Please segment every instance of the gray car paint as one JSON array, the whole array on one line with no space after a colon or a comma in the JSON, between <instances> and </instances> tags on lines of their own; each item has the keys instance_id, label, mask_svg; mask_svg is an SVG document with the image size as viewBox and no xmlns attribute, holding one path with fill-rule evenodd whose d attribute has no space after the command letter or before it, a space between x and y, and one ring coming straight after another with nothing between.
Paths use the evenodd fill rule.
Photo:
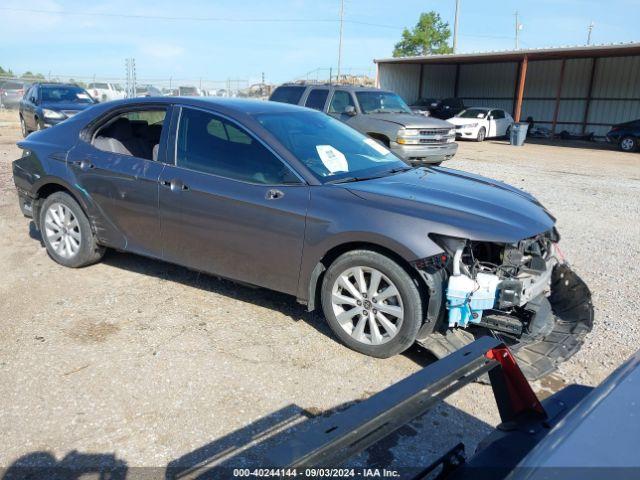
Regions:
<instances>
[{"instance_id":1,"label":"gray car paint","mask_svg":"<svg viewBox=\"0 0 640 480\"><path fill-rule=\"evenodd\" d=\"M323 184L252 117L256 113L309 111L303 108L279 103L244 100L164 97L115 101L98 105L51 129L32 134L18 144L33 153L14 162L14 178L17 188L31 199L37 198L39 189L51 182L65 186L85 209L102 244L185 265L192 268L296 295L303 302L309 301L309 287L319 262L331 250L349 244L369 244L388 250L410 262L439 253L443 250L427 236L432 233L498 242L512 242L550 229L555 221L534 198L502 183L448 169L423 168L378 179L344 184ZM247 184L174 167L171 154L172 132L164 132L160 147L162 163L111 154L95 149L82 133L99 119L125 108L157 104L192 106L225 116L242 125L293 169L303 181L299 186L286 187L285 196L268 202L264 195L272 186ZM174 180L189 185L188 193L176 193L160 183ZM61 168L61 160L49 158L52 151L67 153L67 168ZM85 171L74 163L88 160L94 167ZM156 224L161 230L161 254L159 248ZM154 212L156 193L159 207ZM138 185L145 185L140 192L135 191ZM140 217L144 227L134 221Z\"/></svg>"}]
</instances>

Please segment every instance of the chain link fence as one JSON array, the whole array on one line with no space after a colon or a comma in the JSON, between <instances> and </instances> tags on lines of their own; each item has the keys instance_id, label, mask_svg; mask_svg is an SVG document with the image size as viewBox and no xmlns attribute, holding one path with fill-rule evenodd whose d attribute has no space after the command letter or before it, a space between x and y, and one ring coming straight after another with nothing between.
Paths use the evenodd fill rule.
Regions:
<instances>
[{"instance_id":1,"label":"chain link fence","mask_svg":"<svg viewBox=\"0 0 640 480\"><path fill-rule=\"evenodd\" d=\"M129 96L154 96L158 95L173 96L183 95L201 96L236 97L267 99L277 84L265 82L264 75L257 81L246 78L231 77L224 79L215 79L187 77L136 77L127 79L127 75L84 75L62 74L49 72L45 75L24 74L19 76L0 73L0 108L17 108L22 98L32 84L37 82L70 83L86 89L96 100L102 101ZM375 86L375 68L342 68L339 77L335 68L318 68L292 78L291 83L315 83L319 84L334 83L369 86ZM104 92L107 91L114 91L113 95Z\"/></svg>"}]
</instances>

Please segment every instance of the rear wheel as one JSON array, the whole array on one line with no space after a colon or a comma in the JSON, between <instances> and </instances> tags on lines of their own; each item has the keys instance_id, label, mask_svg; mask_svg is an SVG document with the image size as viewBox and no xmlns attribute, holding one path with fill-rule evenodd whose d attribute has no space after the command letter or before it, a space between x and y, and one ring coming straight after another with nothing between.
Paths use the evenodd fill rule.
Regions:
<instances>
[{"instance_id":1,"label":"rear wheel","mask_svg":"<svg viewBox=\"0 0 640 480\"><path fill-rule=\"evenodd\" d=\"M355 250L344 254L334 261L325 274L321 291L323 311L332 330L345 345L361 353L380 358L386 358L402 352L413 344L422 321L422 300L416 284L409 274L393 260L377 252L366 250Z\"/></svg>"},{"instance_id":2,"label":"rear wheel","mask_svg":"<svg viewBox=\"0 0 640 480\"><path fill-rule=\"evenodd\" d=\"M620 141L619 145L620 149L626 152L632 152L636 150L638 145L638 141L636 137L630 136L624 136Z\"/></svg>"},{"instance_id":3,"label":"rear wheel","mask_svg":"<svg viewBox=\"0 0 640 480\"><path fill-rule=\"evenodd\" d=\"M482 142L485 140L486 136L486 129L483 127L481 127L478 132L476 139L477 142Z\"/></svg>"},{"instance_id":4,"label":"rear wheel","mask_svg":"<svg viewBox=\"0 0 640 480\"><path fill-rule=\"evenodd\" d=\"M94 234L87 218L80 206L69 194L62 192L55 192L45 199L41 209L39 223L46 249L51 258L61 265L74 268L86 266L95 263L101 259L105 251L104 247L98 245Z\"/></svg>"}]
</instances>

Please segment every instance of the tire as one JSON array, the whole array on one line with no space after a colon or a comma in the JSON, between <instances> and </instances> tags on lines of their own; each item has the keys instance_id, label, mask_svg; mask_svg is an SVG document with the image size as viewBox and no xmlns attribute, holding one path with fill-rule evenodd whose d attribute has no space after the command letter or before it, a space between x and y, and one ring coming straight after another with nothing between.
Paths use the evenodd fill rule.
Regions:
<instances>
[{"instance_id":1,"label":"tire","mask_svg":"<svg viewBox=\"0 0 640 480\"><path fill-rule=\"evenodd\" d=\"M505 139L510 140L510 137L511 125L509 125L505 132Z\"/></svg>"},{"instance_id":2,"label":"tire","mask_svg":"<svg viewBox=\"0 0 640 480\"><path fill-rule=\"evenodd\" d=\"M638 138L629 135L622 138L619 143L619 148L623 151L628 152L632 152L636 150L638 146Z\"/></svg>"},{"instance_id":3,"label":"tire","mask_svg":"<svg viewBox=\"0 0 640 480\"><path fill-rule=\"evenodd\" d=\"M485 140L486 136L486 129L483 127L481 127L478 132L477 136L475 140L478 142L482 142Z\"/></svg>"},{"instance_id":4,"label":"tire","mask_svg":"<svg viewBox=\"0 0 640 480\"><path fill-rule=\"evenodd\" d=\"M98 262L104 254L105 248L97 244L95 235L86 216L78 203L68 194L64 192L55 192L45 199L40 210L39 221L39 226L45 246L50 257L59 264L73 268L84 267Z\"/></svg>"},{"instance_id":5,"label":"tire","mask_svg":"<svg viewBox=\"0 0 640 480\"><path fill-rule=\"evenodd\" d=\"M23 138L25 138L31 133L28 129L25 121L21 114L20 117L20 121L21 131Z\"/></svg>"},{"instance_id":6,"label":"tire","mask_svg":"<svg viewBox=\"0 0 640 480\"><path fill-rule=\"evenodd\" d=\"M433 162L435 163L432 163L428 166L439 166L444 162Z\"/></svg>"},{"instance_id":7,"label":"tire","mask_svg":"<svg viewBox=\"0 0 640 480\"><path fill-rule=\"evenodd\" d=\"M393 260L377 252L366 250L353 250L342 255L333 262L325 274L321 289L322 307L330 327L343 344L356 351L376 358L387 358L403 352L414 343L423 318L422 298L418 289L417 284L405 270ZM356 272L362 272L362 279L366 285L365 289L360 287L361 283L355 280ZM371 285L380 273L378 288ZM346 279L354 290L343 288ZM386 293L388 297L384 299L378 299L376 295L382 296ZM391 293L394 286L397 295ZM356 295L350 294L355 290Z\"/></svg>"}]
</instances>

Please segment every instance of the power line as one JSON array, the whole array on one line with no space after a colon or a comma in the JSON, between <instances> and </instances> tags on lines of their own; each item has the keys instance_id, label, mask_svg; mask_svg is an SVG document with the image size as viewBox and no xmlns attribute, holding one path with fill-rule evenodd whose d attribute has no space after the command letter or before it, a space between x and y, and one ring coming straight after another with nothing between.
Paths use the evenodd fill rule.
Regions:
<instances>
[{"instance_id":1,"label":"power line","mask_svg":"<svg viewBox=\"0 0 640 480\"><path fill-rule=\"evenodd\" d=\"M243 18L221 17L199 17L128 14L96 12L91 13L87 12L81 12L32 9L18 8L0 7L0 11L4 11L24 13L32 13L73 16L123 18L150 20L179 21L236 23L339 23L340 19L315 19L293 18ZM344 23L392 29L402 30L405 28L395 25L381 24L355 20L343 19Z\"/></svg>"}]
</instances>

